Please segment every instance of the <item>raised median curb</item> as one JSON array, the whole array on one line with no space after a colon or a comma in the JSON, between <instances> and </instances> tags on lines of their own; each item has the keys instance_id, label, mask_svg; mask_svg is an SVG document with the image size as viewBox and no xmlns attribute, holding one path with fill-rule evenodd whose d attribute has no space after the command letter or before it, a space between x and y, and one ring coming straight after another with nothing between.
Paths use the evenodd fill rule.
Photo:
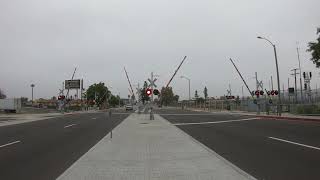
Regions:
<instances>
[{"instance_id":1,"label":"raised median curb","mask_svg":"<svg viewBox=\"0 0 320 180\"><path fill-rule=\"evenodd\" d=\"M316 122L320 122L320 115L319 118L318 118L307 116L294 115L290 116L282 115L284 116L270 115L258 115L254 113L241 112L233 111L208 111L197 109L186 109L188 110L198 112L216 113L233 114L238 114L250 116L253 116L266 119L279 120L288 120L303 121Z\"/></svg>"},{"instance_id":2,"label":"raised median curb","mask_svg":"<svg viewBox=\"0 0 320 180\"><path fill-rule=\"evenodd\" d=\"M282 116L266 115L256 115L256 117L268 119L281 120L289 120L304 121L319 122L320 122L320 118L309 117L305 116L301 117L297 116Z\"/></svg>"},{"instance_id":3,"label":"raised median curb","mask_svg":"<svg viewBox=\"0 0 320 180\"><path fill-rule=\"evenodd\" d=\"M61 175L56 179L61 180L96 180L100 179L121 180L143 179L146 180L162 180L166 179L179 180L192 180L225 179L231 180L254 179L254 178L231 165L227 163L219 157L193 140L176 127L159 116L155 114L155 120L149 120L149 114L137 114L133 113L114 129L112 139L109 134L100 141L70 167Z\"/></svg>"}]
</instances>

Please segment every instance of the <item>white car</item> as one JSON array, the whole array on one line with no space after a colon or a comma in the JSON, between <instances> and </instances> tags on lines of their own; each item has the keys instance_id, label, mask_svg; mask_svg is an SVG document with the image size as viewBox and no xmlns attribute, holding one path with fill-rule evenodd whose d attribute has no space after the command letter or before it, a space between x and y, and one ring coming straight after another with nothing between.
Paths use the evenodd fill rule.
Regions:
<instances>
[{"instance_id":1,"label":"white car","mask_svg":"<svg viewBox=\"0 0 320 180\"><path fill-rule=\"evenodd\" d=\"M125 109L126 111L133 110L133 105L129 104L127 104L126 106L125 104Z\"/></svg>"}]
</instances>

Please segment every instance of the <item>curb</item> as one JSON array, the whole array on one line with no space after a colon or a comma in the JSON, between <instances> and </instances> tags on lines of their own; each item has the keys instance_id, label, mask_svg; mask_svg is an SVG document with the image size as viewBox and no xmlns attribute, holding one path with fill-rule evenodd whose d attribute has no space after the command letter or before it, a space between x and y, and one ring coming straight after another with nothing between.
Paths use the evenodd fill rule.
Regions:
<instances>
[{"instance_id":1,"label":"curb","mask_svg":"<svg viewBox=\"0 0 320 180\"><path fill-rule=\"evenodd\" d=\"M300 117L293 117L283 116L263 115L259 115L253 114L242 112L218 111L213 111L208 113L219 113L234 114L238 114L250 116L255 116L259 118L271 119L276 120L292 120L299 121L316 122L320 122L320 118L316 118ZM191 111L202 112L207 112L209 111L204 111L196 109L187 109Z\"/></svg>"},{"instance_id":2,"label":"curb","mask_svg":"<svg viewBox=\"0 0 320 180\"><path fill-rule=\"evenodd\" d=\"M274 116L260 115L256 115L256 117L269 119L278 120L288 120L303 121L318 122L320 122L320 119L312 118L296 117L280 116Z\"/></svg>"}]
</instances>

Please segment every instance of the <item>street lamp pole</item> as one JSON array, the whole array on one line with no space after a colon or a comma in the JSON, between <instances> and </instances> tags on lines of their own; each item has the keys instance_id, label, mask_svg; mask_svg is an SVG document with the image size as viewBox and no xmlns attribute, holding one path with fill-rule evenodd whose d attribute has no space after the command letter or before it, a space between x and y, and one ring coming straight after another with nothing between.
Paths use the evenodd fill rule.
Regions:
<instances>
[{"instance_id":1,"label":"street lamp pole","mask_svg":"<svg viewBox=\"0 0 320 180\"><path fill-rule=\"evenodd\" d=\"M33 90L35 86L35 84L32 84L30 85L32 89L32 97L31 100L32 98L31 102L33 106L33 97L34 91Z\"/></svg>"},{"instance_id":2,"label":"street lamp pole","mask_svg":"<svg viewBox=\"0 0 320 180\"><path fill-rule=\"evenodd\" d=\"M191 96L190 92L191 94L190 89L190 81L192 81L188 78L184 76L181 76L181 78L183 78L187 80L188 80L188 84L189 98L189 102L191 100Z\"/></svg>"},{"instance_id":3,"label":"street lamp pole","mask_svg":"<svg viewBox=\"0 0 320 180\"><path fill-rule=\"evenodd\" d=\"M274 44L269 40L263 37L258 36L257 38L259 39L263 39L267 41L273 46L275 59L276 68L277 76L278 92L278 113L280 117L281 115L282 108L281 105L280 84L279 71L278 64L277 53L275 44Z\"/></svg>"}]
</instances>

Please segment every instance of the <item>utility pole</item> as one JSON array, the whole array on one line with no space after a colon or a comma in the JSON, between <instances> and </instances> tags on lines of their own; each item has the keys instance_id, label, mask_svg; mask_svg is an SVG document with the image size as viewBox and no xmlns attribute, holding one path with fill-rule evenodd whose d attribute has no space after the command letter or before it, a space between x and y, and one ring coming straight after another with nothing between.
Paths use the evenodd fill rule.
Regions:
<instances>
[{"instance_id":1,"label":"utility pole","mask_svg":"<svg viewBox=\"0 0 320 180\"><path fill-rule=\"evenodd\" d=\"M300 60L299 49L299 47L295 48L297 49L297 55L299 64L300 78L300 90L301 102L304 102L303 92L302 83L302 72ZM297 45L298 47L298 42Z\"/></svg>"},{"instance_id":2,"label":"utility pole","mask_svg":"<svg viewBox=\"0 0 320 180\"><path fill-rule=\"evenodd\" d=\"M190 87L190 80L191 82L190 78L189 78L185 76L180 76L180 78L184 78L184 79L188 80L188 88L189 102L191 100L191 96Z\"/></svg>"},{"instance_id":3,"label":"utility pole","mask_svg":"<svg viewBox=\"0 0 320 180\"><path fill-rule=\"evenodd\" d=\"M283 100L285 100L285 87L283 82ZM280 92L279 91L279 93L280 93Z\"/></svg>"},{"instance_id":4,"label":"utility pole","mask_svg":"<svg viewBox=\"0 0 320 180\"><path fill-rule=\"evenodd\" d=\"M290 75L294 75L295 79L295 102L297 103L298 102L297 93L297 80L296 75L300 73L297 73L298 68L293 69L290 71L294 71L294 73Z\"/></svg>"},{"instance_id":5,"label":"utility pole","mask_svg":"<svg viewBox=\"0 0 320 180\"><path fill-rule=\"evenodd\" d=\"M256 86L256 90L260 89L259 88L259 83L257 75L257 72L255 72Z\"/></svg>"},{"instance_id":6,"label":"utility pole","mask_svg":"<svg viewBox=\"0 0 320 180\"><path fill-rule=\"evenodd\" d=\"M242 88L242 100L244 100L244 96L243 85Z\"/></svg>"},{"instance_id":7,"label":"utility pole","mask_svg":"<svg viewBox=\"0 0 320 180\"><path fill-rule=\"evenodd\" d=\"M287 86L288 93L289 103L290 105L290 100L289 89L290 85L289 84L289 77L288 80L288 88Z\"/></svg>"}]
</instances>

